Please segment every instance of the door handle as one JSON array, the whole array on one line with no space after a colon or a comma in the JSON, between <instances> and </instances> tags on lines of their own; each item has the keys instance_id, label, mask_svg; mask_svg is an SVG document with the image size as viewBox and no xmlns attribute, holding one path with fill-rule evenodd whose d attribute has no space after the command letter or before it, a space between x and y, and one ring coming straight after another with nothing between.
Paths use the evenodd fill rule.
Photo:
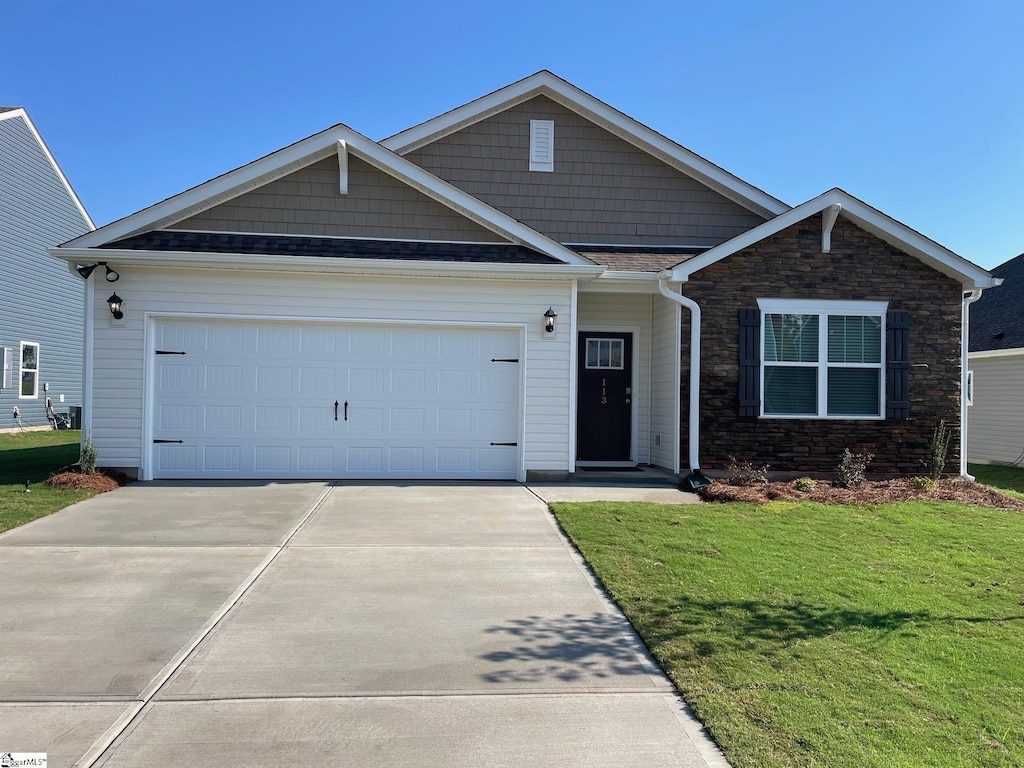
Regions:
<instances>
[{"instance_id":1,"label":"door handle","mask_svg":"<svg viewBox=\"0 0 1024 768\"><path fill-rule=\"evenodd\" d=\"M337 421L338 419L338 412L339 402L336 400L334 404L334 420Z\"/></svg>"},{"instance_id":2,"label":"door handle","mask_svg":"<svg viewBox=\"0 0 1024 768\"><path fill-rule=\"evenodd\" d=\"M345 401L344 406L344 419L347 423L348 419L348 413L349 405L348 401Z\"/></svg>"}]
</instances>

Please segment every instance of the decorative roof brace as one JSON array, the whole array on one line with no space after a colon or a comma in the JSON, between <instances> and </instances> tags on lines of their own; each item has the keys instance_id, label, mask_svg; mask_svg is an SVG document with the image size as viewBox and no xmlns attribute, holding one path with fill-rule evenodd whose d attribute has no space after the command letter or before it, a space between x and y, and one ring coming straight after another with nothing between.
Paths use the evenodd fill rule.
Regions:
<instances>
[{"instance_id":1,"label":"decorative roof brace","mask_svg":"<svg viewBox=\"0 0 1024 768\"><path fill-rule=\"evenodd\" d=\"M348 195L348 162L347 145L344 140L337 140L337 152L339 167L339 190L341 195Z\"/></svg>"},{"instance_id":2,"label":"decorative roof brace","mask_svg":"<svg viewBox=\"0 0 1024 768\"><path fill-rule=\"evenodd\" d=\"M842 207L840 204L833 204L823 212L822 245L822 253L829 253L831 248L831 233Z\"/></svg>"}]
</instances>

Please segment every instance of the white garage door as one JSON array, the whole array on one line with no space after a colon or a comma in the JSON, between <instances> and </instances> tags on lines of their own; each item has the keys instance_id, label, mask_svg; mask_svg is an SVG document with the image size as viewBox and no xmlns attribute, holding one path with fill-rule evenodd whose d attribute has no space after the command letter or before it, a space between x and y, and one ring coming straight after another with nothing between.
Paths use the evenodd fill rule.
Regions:
<instances>
[{"instance_id":1,"label":"white garage door","mask_svg":"<svg viewBox=\"0 0 1024 768\"><path fill-rule=\"evenodd\" d=\"M517 475L519 427L519 334L516 330L422 326L191 320L160 320L155 328L152 425L154 478L425 478L514 479Z\"/></svg>"}]
</instances>

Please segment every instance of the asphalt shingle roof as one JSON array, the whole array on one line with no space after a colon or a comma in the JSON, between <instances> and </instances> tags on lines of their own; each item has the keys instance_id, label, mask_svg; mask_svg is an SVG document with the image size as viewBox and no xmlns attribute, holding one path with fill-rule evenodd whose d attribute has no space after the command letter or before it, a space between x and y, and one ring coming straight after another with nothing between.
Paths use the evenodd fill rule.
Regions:
<instances>
[{"instance_id":1,"label":"asphalt shingle roof","mask_svg":"<svg viewBox=\"0 0 1024 768\"><path fill-rule=\"evenodd\" d=\"M1005 280L1001 286L985 290L980 299L970 307L970 328L969 351L976 351L1024 348L1024 254L1022 254L991 270L992 274Z\"/></svg>"},{"instance_id":2,"label":"asphalt shingle roof","mask_svg":"<svg viewBox=\"0 0 1024 768\"><path fill-rule=\"evenodd\" d=\"M611 270L645 272L658 272L673 267L698 255L708 249L700 247L630 247L608 246L603 247L591 246L576 246L575 249L584 257Z\"/></svg>"},{"instance_id":3,"label":"asphalt shingle roof","mask_svg":"<svg viewBox=\"0 0 1024 768\"><path fill-rule=\"evenodd\" d=\"M359 258L397 260L524 264L559 264L556 259L521 245L393 241L284 236L183 232L177 231L152 231L103 245L102 248L113 249L304 256L330 258Z\"/></svg>"}]
</instances>

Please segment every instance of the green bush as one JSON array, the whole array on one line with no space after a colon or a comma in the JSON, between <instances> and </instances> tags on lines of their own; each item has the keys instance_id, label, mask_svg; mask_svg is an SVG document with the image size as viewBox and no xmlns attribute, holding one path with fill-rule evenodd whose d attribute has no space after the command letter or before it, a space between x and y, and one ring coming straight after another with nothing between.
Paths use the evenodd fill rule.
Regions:
<instances>
[{"instance_id":1,"label":"green bush","mask_svg":"<svg viewBox=\"0 0 1024 768\"><path fill-rule=\"evenodd\" d=\"M81 471L85 474L90 475L95 474L98 453L92 442L88 431L83 430L82 434L80 462Z\"/></svg>"},{"instance_id":2,"label":"green bush","mask_svg":"<svg viewBox=\"0 0 1024 768\"><path fill-rule=\"evenodd\" d=\"M837 486L845 488L851 488L862 484L866 478L866 466L874 458L873 454L852 453L849 448L845 448L837 469Z\"/></svg>"},{"instance_id":3,"label":"green bush","mask_svg":"<svg viewBox=\"0 0 1024 768\"><path fill-rule=\"evenodd\" d=\"M794 486L798 491L805 492L813 491L817 486L817 481L808 477L802 477L794 480Z\"/></svg>"},{"instance_id":4,"label":"green bush","mask_svg":"<svg viewBox=\"0 0 1024 768\"><path fill-rule=\"evenodd\" d=\"M930 478L932 477L915 476L910 479L909 483L911 487L917 490L933 490L938 484L937 480Z\"/></svg>"}]
</instances>

